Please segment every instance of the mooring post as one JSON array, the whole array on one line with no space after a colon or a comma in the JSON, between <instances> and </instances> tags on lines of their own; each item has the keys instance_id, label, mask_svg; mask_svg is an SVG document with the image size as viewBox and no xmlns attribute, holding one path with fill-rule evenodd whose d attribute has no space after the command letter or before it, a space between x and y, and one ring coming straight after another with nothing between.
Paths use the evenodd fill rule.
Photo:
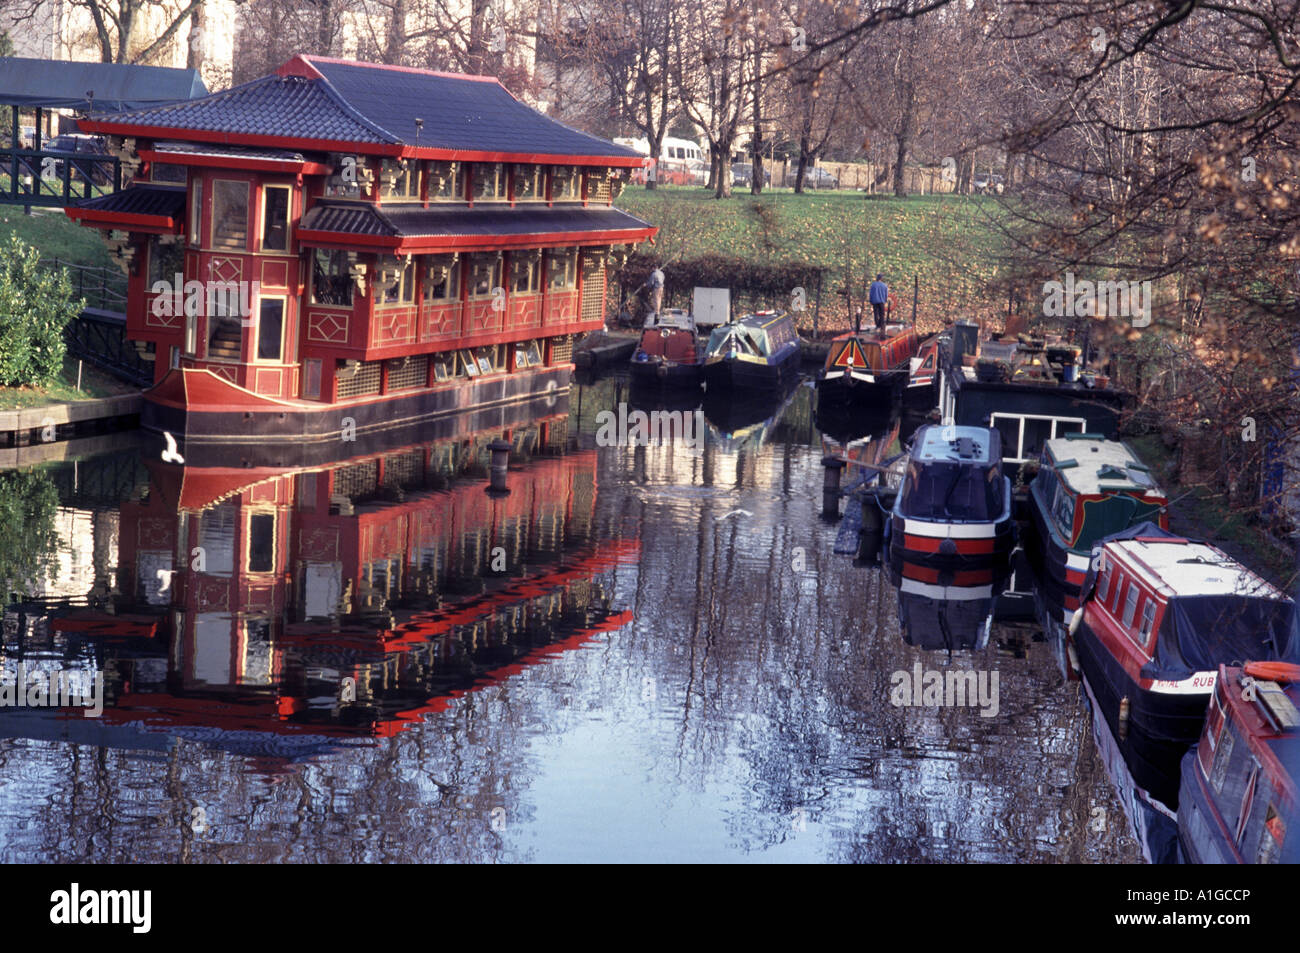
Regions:
<instances>
[{"instance_id":1,"label":"mooring post","mask_svg":"<svg viewBox=\"0 0 1300 953\"><path fill-rule=\"evenodd\" d=\"M823 504L823 517L838 518L840 493L841 476L845 463L842 459L832 456L825 456L822 462L824 469Z\"/></svg>"},{"instance_id":2,"label":"mooring post","mask_svg":"<svg viewBox=\"0 0 1300 953\"><path fill-rule=\"evenodd\" d=\"M507 484L508 463L511 447L510 443L501 438L497 438L488 445L490 452L490 479L487 491L492 496L505 496L511 492Z\"/></svg>"}]
</instances>

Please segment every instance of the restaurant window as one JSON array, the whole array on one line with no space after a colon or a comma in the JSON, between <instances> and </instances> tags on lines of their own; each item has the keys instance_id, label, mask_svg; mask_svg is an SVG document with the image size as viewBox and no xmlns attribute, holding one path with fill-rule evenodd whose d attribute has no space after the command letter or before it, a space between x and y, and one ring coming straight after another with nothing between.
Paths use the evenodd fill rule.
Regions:
<instances>
[{"instance_id":1,"label":"restaurant window","mask_svg":"<svg viewBox=\"0 0 1300 953\"><path fill-rule=\"evenodd\" d=\"M285 186L266 186L263 191L263 224L262 247L263 251L287 251L289 226L291 188Z\"/></svg>"},{"instance_id":2,"label":"restaurant window","mask_svg":"<svg viewBox=\"0 0 1300 953\"><path fill-rule=\"evenodd\" d=\"M203 180L195 177L191 194L191 200L189 230L189 241L192 246L199 246L200 242L203 201Z\"/></svg>"},{"instance_id":3,"label":"restaurant window","mask_svg":"<svg viewBox=\"0 0 1300 953\"><path fill-rule=\"evenodd\" d=\"M420 165L418 161L384 159L381 164L381 198L390 201L418 201L420 197Z\"/></svg>"},{"instance_id":4,"label":"restaurant window","mask_svg":"<svg viewBox=\"0 0 1300 953\"><path fill-rule=\"evenodd\" d=\"M248 571L255 573L268 573L274 571L274 544L275 518L274 514L255 514L250 515L249 522Z\"/></svg>"},{"instance_id":5,"label":"restaurant window","mask_svg":"<svg viewBox=\"0 0 1300 953\"><path fill-rule=\"evenodd\" d=\"M319 399L321 391L322 360L318 358L308 358L303 363L303 376L302 393L304 398Z\"/></svg>"},{"instance_id":6,"label":"restaurant window","mask_svg":"<svg viewBox=\"0 0 1300 953\"><path fill-rule=\"evenodd\" d=\"M244 250L247 246L248 229L249 183L242 181L214 180L212 207L212 247L237 250Z\"/></svg>"},{"instance_id":7,"label":"restaurant window","mask_svg":"<svg viewBox=\"0 0 1300 953\"><path fill-rule=\"evenodd\" d=\"M504 167L498 163L475 163L472 167L472 194L474 202L485 201L499 201L506 199L505 178Z\"/></svg>"},{"instance_id":8,"label":"restaurant window","mask_svg":"<svg viewBox=\"0 0 1300 953\"><path fill-rule=\"evenodd\" d=\"M522 253L513 253L511 257L510 267L511 271L511 290L515 293L527 294L536 293L540 290L540 259L536 254Z\"/></svg>"},{"instance_id":9,"label":"restaurant window","mask_svg":"<svg viewBox=\"0 0 1300 953\"><path fill-rule=\"evenodd\" d=\"M426 263L426 275L423 284L423 297L426 302L441 303L459 300L459 263L455 255L429 257Z\"/></svg>"},{"instance_id":10,"label":"restaurant window","mask_svg":"<svg viewBox=\"0 0 1300 953\"><path fill-rule=\"evenodd\" d=\"M339 249L318 249L313 250L312 264L312 303L322 305L351 306L353 302L353 279L351 273L352 258L349 252Z\"/></svg>"},{"instance_id":11,"label":"restaurant window","mask_svg":"<svg viewBox=\"0 0 1300 953\"><path fill-rule=\"evenodd\" d=\"M515 369L542 366L542 356L540 346L537 341L515 343Z\"/></svg>"},{"instance_id":12,"label":"restaurant window","mask_svg":"<svg viewBox=\"0 0 1300 953\"><path fill-rule=\"evenodd\" d=\"M479 299L493 297L495 289L500 287L501 269L501 259L499 255L474 255L470 259L469 291L470 297Z\"/></svg>"},{"instance_id":13,"label":"restaurant window","mask_svg":"<svg viewBox=\"0 0 1300 953\"><path fill-rule=\"evenodd\" d=\"M513 196L516 201L531 201L544 199L544 181L541 167L536 165L521 165L514 165Z\"/></svg>"},{"instance_id":14,"label":"restaurant window","mask_svg":"<svg viewBox=\"0 0 1300 953\"><path fill-rule=\"evenodd\" d=\"M263 298L260 303L258 328L257 355L258 360L277 361L282 360L284 322L285 298Z\"/></svg>"},{"instance_id":15,"label":"restaurant window","mask_svg":"<svg viewBox=\"0 0 1300 953\"><path fill-rule=\"evenodd\" d=\"M501 360L498 346L483 346L473 349L474 361L480 374L489 374L499 369Z\"/></svg>"},{"instance_id":16,"label":"restaurant window","mask_svg":"<svg viewBox=\"0 0 1300 953\"><path fill-rule=\"evenodd\" d=\"M570 290L576 288L577 251L574 247L551 252L548 256L548 283L551 290Z\"/></svg>"},{"instance_id":17,"label":"restaurant window","mask_svg":"<svg viewBox=\"0 0 1300 953\"><path fill-rule=\"evenodd\" d=\"M414 259L409 257L404 259L393 256L381 256L380 261L380 274L383 278L382 286L377 281L382 297L378 300L383 304L414 303L414 284L415 278Z\"/></svg>"},{"instance_id":18,"label":"restaurant window","mask_svg":"<svg viewBox=\"0 0 1300 953\"><path fill-rule=\"evenodd\" d=\"M430 179L429 196L431 200L442 201L463 201L465 197L464 180L464 169L459 163L440 161L430 162L428 174Z\"/></svg>"},{"instance_id":19,"label":"restaurant window","mask_svg":"<svg viewBox=\"0 0 1300 953\"><path fill-rule=\"evenodd\" d=\"M581 175L577 167L571 166L555 166L551 172L551 195L552 201L575 201L580 199Z\"/></svg>"},{"instance_id":20,"label":"restaurant window","mask_svg":"<svg viewBox=\"0 0 1300 953\"><path fill-rule=\"evenodd\" d=\"M456 352L446 352L433 356L434 381L438 382L450 380L463 374L464 370L463 362Z\"/></svg>"},{"instance_id":21,"label":"restaurant window","mask_svg":"<svg viewBox=\"0 0 1300 953\"><path fill-rule=\"evenodd\" d=\"M179 240L163 240L169 236L151 236L148 247L149 251L149 273L148 278L150 286L159 281L166 282L170 288L176 281L177 274L183 274L184 262L184 249ZM183 288L172 288L173 291L183 291Z\"/></svg>"},{"instance_id":22,"label":"restaurant window","mask_svg":"<svg viewBox=\"0 0 1300 953\"><path fill-rule=\"evenodd\" d=\"M150 167L149 181L158 183L185 184L187 177L187 169L181 165L166 163L153 163Z\"/></svg>"}]
</instances>

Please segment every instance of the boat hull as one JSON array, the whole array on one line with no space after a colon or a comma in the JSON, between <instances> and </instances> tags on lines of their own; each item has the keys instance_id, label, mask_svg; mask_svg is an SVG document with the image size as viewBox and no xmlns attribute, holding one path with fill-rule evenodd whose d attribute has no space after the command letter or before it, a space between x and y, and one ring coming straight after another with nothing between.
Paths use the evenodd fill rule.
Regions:
<instances>
[{"instance_id":1,"label":"boat hull","mask_svg":"<svg viewBox=\"0 0 1300 953\"><path fill-rule=\"evenodd\" d=\"M890 554L892 559L923 565L941 566L979 564L1004 565L1014 544L1014 526L1009 514L999 521L984 523L940 523L909 518L895 512L890 517Z\"/></svg>"},{"instance_id":2,"label":"boat hull","mask_svg":"<svg viewBox=\"0 0 1300 953\"><path fill-rule=\"evenodd\" d=\"M706 363L702 375L707 390L715 394L725 391L778 395L786 391L796 380L799 374L798 347L790 347L774 361L750 361L726 358Z\"/></svg>"},{"instance_id":3,"label":"boat hull","mask_svg":"<svg viewBox=\"0 0 1300 953\"><path fill-rule=\"evenodd\" d=\"M1063 547L1053 535L1037 494L1031 489L1029 496L1029 504L1034 530L1028 544L1036 570L1044 608L1050 620L1067 625L1078 606L1082 587L1090 561L1090 556L1073 552Z\"/></svg>"},{"instance_id":4,"label":"boat hull","mask_svg":"<svg viewBox=\"0 0 1300 953\"><path fill-rule=\"evenodd\" d=\"M168 433L190 446L202 444L243 446L318 443L332 445L370 434L472 413L540 400L555 402L568 394L573 365L566 364L449 382L439 386L333 403L274 400L252 393L206 371L176 369L145 393L140 425L151 432Z\"/></svg>"},{"instance_id":5,"label":"boat hull","mask_svg":"<svg viewBox=\"0 0 1300 953\"><path fill-rule=\"evenodd\" d=\"M673 362L637 361L633 359L629 366L629 376L632 382L640 388L649 389L656 388L666 390L698 390L702 381L701 368L700 364L685 364Z\"/></svg>"},{"instance_id":6,"label":"boat hull","mask_svg":"<svg viewBox=\"0 0 1300 953\"><path fill-rule=\"evenodd\" d=\"M882 405L892 406L901 405L907 379L906 372L888 371L872 374L868 372L851 372L838 370L827 372L817 382L818 406L828 408L876 407Z\"/></svg>"},{"instance_id":7,"label":"boat hull","mask_svg":"<svg viewBox=\"0 0 1300 953\"><path fill-rule=\"evenodd\" d=\"M1097 702L1098 709L1118 743L1120 751L1137 785L1172 809L1177 809L1182 758L1199 737L1213 687L1213 682L1203 691L1174 693L1158 692L1143 688L1128 672L1097 633L1085 621L1077 630L1074 642L1081 673ZM1130 701L1126 724L1121 731L1121 705L1124 698Z\"/></svg>"}]
</instances>

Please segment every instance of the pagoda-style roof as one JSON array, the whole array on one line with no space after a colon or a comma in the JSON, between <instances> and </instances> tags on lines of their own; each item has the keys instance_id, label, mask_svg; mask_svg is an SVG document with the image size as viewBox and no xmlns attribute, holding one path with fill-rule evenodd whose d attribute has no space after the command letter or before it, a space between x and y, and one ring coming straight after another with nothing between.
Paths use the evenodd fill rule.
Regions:
<instances>
[{"instance_id":1,"label":"pagoda-style roof","mask_svg":"<svg viewBox=\"0 0 1300 953\"><path fill-rule=\"evenodd\" d=\"M88 132L263 147L338 151L432 159L566 163L630 167L640 165L643 158L634 151L572 128L546 116L517 100L496 78L436 72L303 55L290 60L274 74L198 99L111 115L96 115L80 124Z\"/></svg>"},{"instance_id":2,"label":"pagoda-style roof","mask_svg":"<svg viewBox=\"0 0 1300 953\"><path fill-rule=\"evenodd\" d=\"M600 244L644 241L654 233L654 227L630 214L612 207L517 205L513 208L494 205L467 208L463 205L428 208L417 206L376 206L363 202L320 202L304 215L297 232L298 241L308 245L372 246L407 252L463 249L472 246L499 248L525 247L533 245Z\"/></svg>"},{"instance_id":3,"label":"pagoda-style roof","mask_svg":"<svg viewBox=\"0 0 1300 953\"><path fill-rule=\"evenodd\" d=\"M120 191L86 200L66 209L66 214L71 218L89 226L121 228L127 226L143 230L178 231L185 216L186 190L185 186L173 187L150 184L132 185Z\"/></svg>"}]
</instances>

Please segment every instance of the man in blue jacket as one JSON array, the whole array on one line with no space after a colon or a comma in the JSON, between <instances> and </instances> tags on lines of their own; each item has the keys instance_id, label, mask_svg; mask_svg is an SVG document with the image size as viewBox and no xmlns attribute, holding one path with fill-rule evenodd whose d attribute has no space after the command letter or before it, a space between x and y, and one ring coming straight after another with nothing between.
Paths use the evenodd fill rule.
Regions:
<instances>
[{"instance_id":1,"label":"man in blue jacket","mask_svg":"<svg viewBox=\"0 0 1300 953\"><path fill-rule=\"evenodd\" d=\"M883 330L885 326L885 306L888 300L889 293L888 286L884 283L882 274L876 274L876 280L869 286L869 301L872 307L874 320L878 330Z\"/></svg>"}]
</instances>

